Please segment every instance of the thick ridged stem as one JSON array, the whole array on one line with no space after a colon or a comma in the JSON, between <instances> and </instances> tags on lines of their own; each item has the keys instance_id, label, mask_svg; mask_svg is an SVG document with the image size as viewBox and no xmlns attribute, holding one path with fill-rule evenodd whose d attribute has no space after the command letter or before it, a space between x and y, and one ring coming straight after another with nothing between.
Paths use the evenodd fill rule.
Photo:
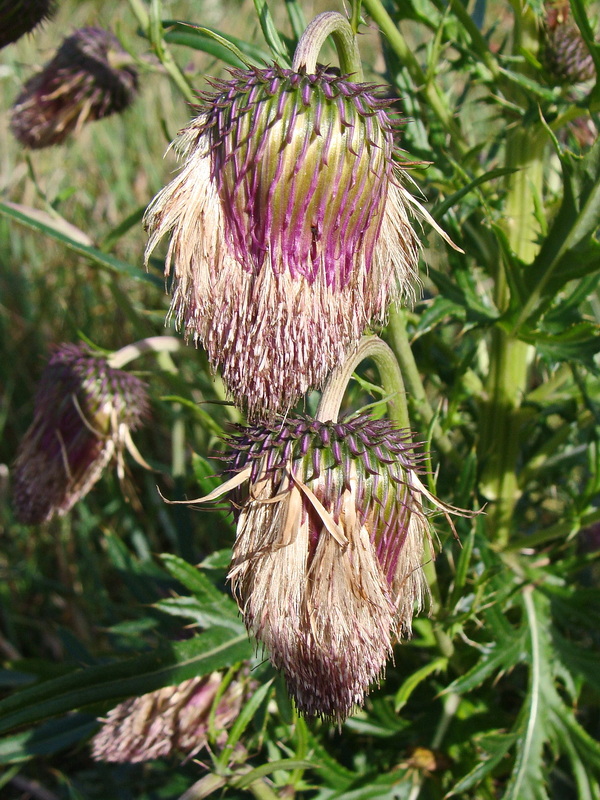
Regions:
<instances>
[{"instance_id":1,"label":"thick ridged stem","mask_svg":"<svg viewBox=\"0 0 600 800\"><path fill-rule=\"evenodd\" d=\"M490 368L486 389L487 400L482 407L479 453L482 470L480 486L483 494L491 502L486 511L486 525L490 539L499 548L505 548L512 533L514 508L520 494L517 473L521 445L523 414L521 407L527 388L528 366L533 354L533 348L499 326L493 330L490 352ZM526 127L519 124L507 135L505 165L513 171L507 178L505 228L509 246L517 258L524 264L532 263L538 251L541 231L536 215L536 200L542 196L543 174L544 131L539 123ZM521 13L519 8L515 8L515 36L513 51L518 54L523 47L534 54L537 50L537 32L532 12ZM511 299L505 264L499 263L497 267L494 298L499 311L505 311Z\"/></svg>"},{"instance_id":2,"label":"thick ridged stem","mask_svg":"<svg viewBox=\"0 0 600 800\"><path fill-rule=\"evenodd\" d=\"M304 32L297 46L293 60L292 69L297 72L304 68L309 75L315 73L320 50L328 36L331 35L338 54L341 73L345 75L352 75L354 82L363 82L362 66L355 33L345 17L337 12L324 12L313 19Z\"/></svg>"}]
</instances>

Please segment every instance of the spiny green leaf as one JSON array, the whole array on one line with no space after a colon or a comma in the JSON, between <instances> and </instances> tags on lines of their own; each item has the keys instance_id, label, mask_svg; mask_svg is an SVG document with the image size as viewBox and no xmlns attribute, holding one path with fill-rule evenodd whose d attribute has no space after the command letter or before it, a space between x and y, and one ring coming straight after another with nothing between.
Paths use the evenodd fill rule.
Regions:
<instances>
[{"instance_id":1,"label":"spiny green leaf","mask_svg":"<svg viewBox=\"0 0 600 800\"><path fill-rule=\"evenodd\" d=\"M507 758L509 752L517 740L517 733L498 733L494 732L477 738L473 743L478 752L478 765L454 785L447 797L458 796L478 785L500 762Z\"/></svg>"},{"instance_id":2,"label":"spiny green leaf","mask_svg":"<svg viewBox=\"0 0 600 800\"><path fill-rule=\"evenodd\" d=\"M233 635L231 631L223 628L214 628L186 641L175 642L156 651L133 659L80 669L58 679L50 680L17 692L0 702L0 733L15 727L33 723L56 714L62 714L98 702L116 703L126 697L140 695L170 685L175 685L189 678L200 676L251 657L252 648L245 634Z\"/></svg>"}]
</instances>

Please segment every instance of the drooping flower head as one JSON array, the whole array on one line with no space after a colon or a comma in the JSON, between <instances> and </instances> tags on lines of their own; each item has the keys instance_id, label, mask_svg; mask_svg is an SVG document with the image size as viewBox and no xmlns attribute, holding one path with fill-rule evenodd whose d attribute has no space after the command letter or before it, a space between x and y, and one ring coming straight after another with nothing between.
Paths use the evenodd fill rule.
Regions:
<instances>
[{"instance_id":1,"label":"drooping flower head","mask_svg":"<svg viewBox=\"0 0 600 800\"><path fill-rule=\"evenodd\" d=\"M92 757L99 761L136 763L178 754L192 757L207 745L211 712L222 681L222 675L216 671L206 676L189 679L178 685L167 687L124 701L109 712L100 731L92 741ZM248 681L241 674L228 685L215 707L213 723L222 744L226 738L226 731L237 718L248 690Z\"/></svg>"},{"instance_id":2,"label":"drooping flower head","mask_svg":"<svg viewBox=\"0 0 600 800\"><path fill-rule=\"evenodd\" d=\"M54 14L57 3L53 0L0 0L0 48L18 40L23 35L30 32L40 23Z\"/></svg>"},{"instance_id":3,"label":"drooping flower head","mask_svg":"<svg viewBox=\"0 0 600 800\"><path fill-rule=\"evenodd\" d=\"M558 84L571 84L589 80L595 76L595 68L592 56L578 28L571 15L569 0L548 0L545 4L544 34L543 47L543 60L550 77Z\"/></svg>"},{"instance_id":4,"label":"drooping flower head","mask_svg":"<svg viewBox=\"0 0 600 800\"><path fill-rule=\"evenodd\" d=\"M427 591L422 571L424 537L429 536L429 524L421 503L422 485L416 473L419 460L409 434L383 419L377 421L365 415L337 423L295 418L246 429L232 439L229 466L233 476L220 492L237 486L233 504L237 511L237 532L230 573L232 587L249 631L265 646L275 667L282 669L300 712L342 720L362 701L371 684L381 678L395 639L410 634L413 612L421 606Z\"/></svg>"},{"instance_id":5,"label":"drooping flower head","mask_svg":"<svg viewBox=\"0 0 600 800\"><path fill-rule=\"evenodd\" d=\"M90 490L114 456L121 458L124 449L130 446L130 432L138 427L148 407L145 384L138 378L119 369L112 368L105 357L94 353L84 345L62 344L53 355L43 373L36 393L34 419L20 445L14 467L13 486L13 505L17 519L26 524L37 524L48 520L56 514L63 515Z\"/></svg>"},{"instance_id":6,"label":"drooping flower head","mask_svg":"<svg viewBox=\"0 0 600 800\"><path fill-rule=\"evenodd\" d=\"M62 143L73 132L77 133L86 121L98 120L124 110L133 102L137 89L137 71L129 64L130 59L113 34L101 28L86 27L76 31L66 39L50 62L38 73L28 80L12 107L11 130L20 143L29 148L36 149Z\"/></svg>"},{"instance_id":7,"label":"drooping flower head","mask_svg":"<svg viewBox=\"0 0 600 800\"><path fill-rule=\"evenodd\" d=\"M371 321L383 321L388 304L412 294L420 244L407 216L408 192L403 188L394 145L398 122L376 86L353 81L351 75L337 76L321 65L311 74L274 66L233 71L229 80L212 82L213 91L203 94L199 116L180 133L176 148L186 160L181 173L153 200L144 220L150 234L147 258L163 235L171 234L165 272L174 274L171 312L186 335L206 348L212 366L222 366L224 379L235 400L246 407L251 418L272 418L277 411L287 411L307 389L320 385L330 370L344 359Z\"/></svg>"}]
</instances>

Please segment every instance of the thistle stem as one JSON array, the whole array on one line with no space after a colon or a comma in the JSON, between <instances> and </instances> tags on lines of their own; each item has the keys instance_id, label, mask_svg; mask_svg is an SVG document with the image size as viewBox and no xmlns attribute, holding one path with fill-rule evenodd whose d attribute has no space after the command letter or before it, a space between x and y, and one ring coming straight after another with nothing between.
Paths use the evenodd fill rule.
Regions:
<instances>
[{"instance_id":1,"label":"thistle stem","mask_svg":"<svg viewBox=\"0 0 600 800\"><path fill-rule=\"evenodd\" d=\"M492 502L487 511L486 522L489 538L501 549L507 545L512 531L514 509L520 494L517 474L524 418L522 402L527 390L529 364L534 352L531 346L517 339L511 331L498 326L493 330L490 351L490 369L486 387L487 400L482 406L479 449L479 458L482 465L481 492ZM505 230L510 249L521 263L530 264L538 253L541 231L536 212L536 200L542 197L543 175L544 131L540 123L527 127L519 125L507 135L505 165L512 170L507 179ZM532 13L515 8L515 33L513 51L518 54L523 46L535 53L537 33ZM511 293L506 264L499 263L497 267L494 299L500 312L507 311L511 298Z\"/></svg>"},{"instance_id":2,"label":"thistle stem","mask_svg":"<svg viewBox=\"0 0 600 800\"><path fill-rule=\"evenodd\" d=\"M119 369L123 367L140 356L149 352L162 353L171 353L178 352L182 347L182 343L178 338L171 336L157 336L146 338L132 344L127 345L109 356L107 360L109 364L112 368Z\"/></svg>"},{"instance_id":3,"label":"thistle stem","mask_svg":"<svg viewBox=\"0 0 600 800\"><path fill-rule=\"evenodd\" d=\"M410 424L403 379L397 361L391 348L377 336L363 336L356 351L346 362L331 373L323 390L315 418L321 421L337 420L343 397L350 379L357 366L365 359L370 358L376 363L387 399L389 415L401 428L410 428Z\"/></svg>"},{"instance_id":4,"label":"thistle stem","mask_svg":"<svg viewBox=\"0 0 600 800\"><path fill-rule=\"evenodd\" d=\"M320 50L328 36L331 35L338 54L341 72L345 75L351 75L356 82L363 82L362 66L355 33L346 18L337 12L324 12L313 19L306 28L296 48L292 65L292 69L297 72L304 68L308 74L314 74Z\"/></svg>"},{"instance_id":5,"label":"thistle stem","mask_svg":"<svg viewBox=\"0 0 600 800\"><path fill-rule=\"evenodd\" d=\"M406 325L406 313L402 308L395 307L391 309L388 329L392 348L399 363L408 392L424 424L428 428L432 425L432 436L438 450L446 456L454 459L456 451L450 440L434 420L435 415L427 397L423 383L409 343Z\"/></svg>"}]
</instances>

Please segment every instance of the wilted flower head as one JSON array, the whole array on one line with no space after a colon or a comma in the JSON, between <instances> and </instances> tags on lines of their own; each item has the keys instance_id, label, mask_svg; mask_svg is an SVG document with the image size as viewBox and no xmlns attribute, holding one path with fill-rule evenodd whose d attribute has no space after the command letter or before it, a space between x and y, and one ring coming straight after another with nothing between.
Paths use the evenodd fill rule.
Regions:
<instances>
[{"instance_id":1,"label":"wilted flower head","mask_svg":"<svg viewBox=\"0 0 600 800\"><path fill-rule=\"evenodd\" d=\"M91 351L83 345L63 344L54 353L44 371L36 394L34 419L19 447L13 474L13 505L17 519L26 524L36 524L49 520L54 514L63 515L92 488L113 456L121 458L124 448L131 446L130 431L136 429L147 410L147 398L145 384L134 376L110 366L106 358Z\"/></svg>"},{"instance_id":2,"label":"wilted flower head","mask_svg":"<svg viewBox=\"0 0 600 800\"><path fill-rule=\"evenodd\" d=\"M147 257L166 233L171 235L165 270L174 274L171 312L188 337L205 346L212 366L222 365L224 380L235 399L246 406L252 418L272 418L276 411L287 410L309 387L318 386L354 345L372 320L382 320L390 303L412 294L420 245L407 215L407 203L414 202L402 185L394 141L398 123L375 85L353 82L351 76L338 77L320 66L313 75L274 66L233 71L229 80L212 82L213 92L204 94L199 116L182 131L176 147L186 161L181 173L154 199L144 219L150 234Z\"/></svg>"},{"instance_id":3,"label":"wilted flower head","mask_svg":"<svg viewBox=\"0 0 600 800\"><path fill-rule=\"evenodd\" d=\"M92 755L95 760L113 762L141 762L176 754L192 756L206 746L208 739L210 713L223 678L217 671L206 676L191 679L175 686L166 687L139 697L128 699L109 712L100 731L92 741ZM214 726L224 743L226 737L226 730L238 717L247 689L247 681L234 679L229 685L218 702L214 714Z\"/></svg>"},{"instance_id":4,"label":"wilted flower head","mask_svg":"<svg viewBox=\"0 0 600 800\"><path fill-rule=\"evenodd\" d=\"M595 77L595 68L592 56L576 24L571 17L569 0L548 0L545 5L544 40L543 54L545 65L550 75L557 84L570 84L585 81Z\"/></svg>"},{"instance_id":5,"label":"wilted flower head","mask_svg":"<svg viewBox=\"0 0 600 800\"><path fill-rule=\"evenodd\" d=\"M0 0L0 49L8 44L16 41L25 34L32 31L37 25L54 14L57 3L53 0Z\"/></svg>"},{"instance_id":6,"label":"wilted flower head","mask_svg":"<svg viewBox=\"0 0 600 800\"><path fill-rule=\"evenodd\" d=\"M12 108L11 130L22 145L34 149L62 143L71 132L78 132L86 121L98 120L126 109L133 101L137 88L137 72L129 63L130 59L113 34L103 29L88 27L78 30L66 39L50 62L38 73L28 80Z\"/></svg>"},{"instance_id":7,"label":"wilted flower head","mask_svg":"<svg viewBox=\"0 0 600 800\"><path fill-rule=\"evenodd\" d=\"M418 460L409 434L386 420L374 420L366 415L338 423L297 418L280 421L275 425L249 427L231 440L230 470L235 474L215 495L237 486L234 507L238 509L237 533L230 573L232 587L248 628L269 652L272 663L283 671L300 712L343 720L364 698L372 682L381 678L395 639L410 634L413 612L421 606L427 591L422 571L424 537L429 536L429 525L420 500L423 487L416 473Z\"/></svg>"}]
</instances>

